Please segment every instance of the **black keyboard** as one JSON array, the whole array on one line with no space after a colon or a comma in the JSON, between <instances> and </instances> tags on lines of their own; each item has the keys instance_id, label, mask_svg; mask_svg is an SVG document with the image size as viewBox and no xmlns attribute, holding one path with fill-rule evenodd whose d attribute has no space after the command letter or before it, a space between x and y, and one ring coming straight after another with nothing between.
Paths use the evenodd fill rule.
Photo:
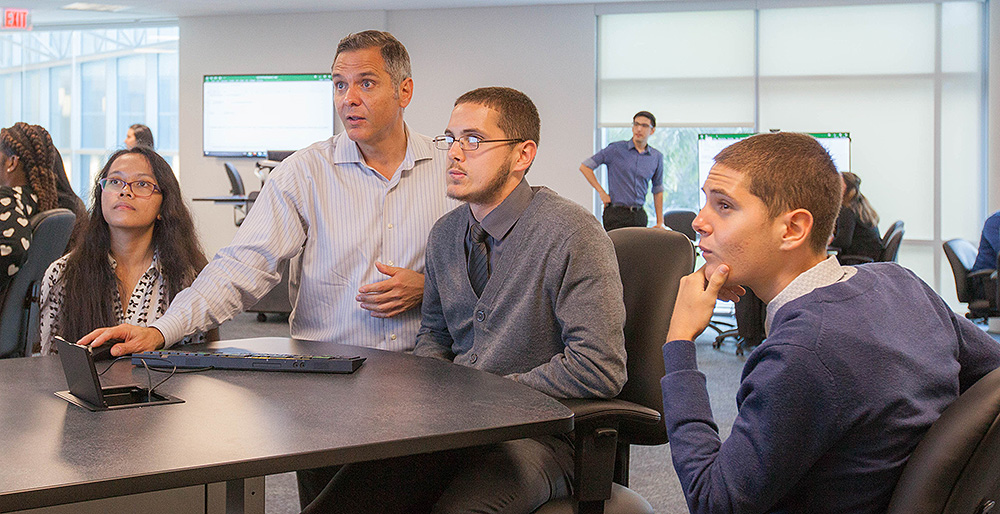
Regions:
<instances>
[{"instance_id":1,"label":"black keyboard","mask_svg":"<svg viewBox=\"0 0 1000 514\"><path fill-rule=\"evenodd\" d=\"M173 350L158 350L132 354L132 365L141 365L144 358L148 366L159 368L176 366L178 368L202 368L275 371L334 373L354 373L363 363L366 358L358 356L323 356L284 354L250 353L231 353Z\"/></svg>"}]
</instances>

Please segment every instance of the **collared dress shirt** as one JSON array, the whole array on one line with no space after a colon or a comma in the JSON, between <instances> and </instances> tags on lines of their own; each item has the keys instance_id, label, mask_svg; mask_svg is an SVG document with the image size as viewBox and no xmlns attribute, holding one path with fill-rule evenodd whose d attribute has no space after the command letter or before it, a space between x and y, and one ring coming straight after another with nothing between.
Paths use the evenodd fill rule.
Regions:
<instances>
[{"instance_id":1,"label":"collared dress shirt","mask_svg":"<svg viewBox=\"0 0 1000 514\"><path fill-rule=\"evenodd\" d=\"M446 197L446 151L436 150L430 138L407 130L407 146L405 158L389 180L366 164L356 144L343 133L294 153L273 171L231 244L221 250L188 289L178 294L164 316L151 325L162 332L168 347L188 333L204 330L225 321L256 302L279 282L278 262L292 258L289 281L291 302L290 329L292 338L326 341L400 351L412 349L420 322L420 308L415 308L391 318L373 318L356 300L359 287L389 278L376 270L375 261L423 273L426 240L434 221L460 203Z\"/></svg>"},{"instance_id":2,"label":"collared dress shirt","mask_svg":"<svg viewBox=\"0 0 1000 514\"><path fill-rule=\"evenodd\" d=\"M523 178L521 181L502 203L493 210L482 220L481 225L488 235L487 244L490 250L489 259L491 270L503 251L503 242L506 237L520 216L528 206L534 196L534 192ZM466 256L468 257L473 244L471 234L467 233L465 240ZM470 227L475 220L470 208L469 221Z\"/></svg>"},{"instance_id":3,"label":"collared dress shirt","mask_svg":"<svg viewBox=\"0 0 1000 514\"><path fill-rule=\"evenodd\" d=\"M819 288L850 279L858 272L854 266L841 266L835 255L829 257L796 277L768 303L766 309L765 334L769 334L772 323L777 312L784 305Z\"/></svg>"},{"instance_id":4,"label":"collared dress shirt","mask_svg":"<svg viewBox=\"0 0 1000 514\"><path fill-rule=\"evenodd\" d=\"M613 142L593 156L583 161L584 166L596 170L602 163L608 166L608 191L612 204L637 207L645 205L646 193L652 183L652 194L663 192L663 154L649 145L641 154L636 148L633 140L629 140Z\"/></svg>"}]
</instances>

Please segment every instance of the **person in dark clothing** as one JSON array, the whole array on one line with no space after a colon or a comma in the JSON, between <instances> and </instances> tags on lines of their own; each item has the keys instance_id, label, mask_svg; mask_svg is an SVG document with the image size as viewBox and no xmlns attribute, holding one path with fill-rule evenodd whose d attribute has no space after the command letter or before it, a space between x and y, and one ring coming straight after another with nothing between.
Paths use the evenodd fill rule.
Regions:
<instances>
[{"instance_id":1,"label":"person in dark clothing","mask_svg":"<svg viewBox=\"0 0 1000 514\"><path fill-rule=\"evenodd\" d=\"M976 260L970 272L980 271L986 269L996 269L998 257L998 249L1000 249L1000 211L992 214L985 222L982 232Z\"/></svg>"},{"instance_id":2,"label":"person in dark clothing","mask_svg":"<svg viewBox=\"0 0 1000 514\"><path fill-rule=\"evenodd\" d=\"M0 129L0 293L5 293L7 287L26 259L33 235L28 221L37 213L59 207L55 176L53 172L54 149L50 135L43 127L18 122L8 128Z\"/></svg>"},{"instance_id":3,"label":"person in dark clothing","mask_svg":"<svg viewBox=\"0 0 1000 514\"><path fill-rule=\"evenodd\" d=\"M842 176L844 187L843 201L837 218L833 239L829 245L839 249L839 255L844 255L868 257L873 261L877 261L882 252L881 239L878 228L879 216L868 200L860 191L861 178L851 172L843 172Z\"/></svg>"},{"instance_id":4,"label":"person in dark clothing","mask_svg":"<svg viewBox=\"0 0 1000 514\"><path fill-rule=\"evenodd\" d=\"M154 149L154 140L151 129L147 126L142 124L133 124L128 128L124 143L126 148L129 149L139 145L145 146L151 149Z\"/></svg>"},{"instance_id":5,"label":"person in dark clothing","mask_svg":"<svg viewBox=\"0 0 1000 514\"><path fill-rule=\"evenodd\" d=\"M708 200L693 223L707 264L682 280L663 349L665 374L661 381L665 422L675 469L692 513L884 513L908 457L934 421L967 388L1000 365L1000 345L968 320L955 314L935 292L910 271L892 262L844 267L825 253L842 197L841 178L825 148L806 134L777 133L754 136L720 151L702 189ZM704 374L698 371L694 339L708 325L717 299L734 300L746 286L767 304L765 324L766 340L747 357L737 395L738 413L729 437L722 442L711 413Z\"/></svg>"}]
</instances>

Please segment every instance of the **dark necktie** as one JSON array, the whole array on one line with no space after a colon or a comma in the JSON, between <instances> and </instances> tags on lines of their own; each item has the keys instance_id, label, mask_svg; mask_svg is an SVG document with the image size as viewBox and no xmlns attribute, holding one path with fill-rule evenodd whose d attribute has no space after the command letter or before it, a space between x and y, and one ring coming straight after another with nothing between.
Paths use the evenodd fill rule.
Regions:
<instances>
[{"instance_id":1,"label":"dark necktie","mask_svg":"<svg viewBox=\"0 0 1000 514\"><path fill-rule=\"evenodd\" d=\"M486 242L488 235L479 223L473 223L470 228L470 232L473 242L470 251L468 265L469 276L473 289L477 296L480 296L489 278L490 273L489 258L489 248Z\"/></svg>"}]
</instances>

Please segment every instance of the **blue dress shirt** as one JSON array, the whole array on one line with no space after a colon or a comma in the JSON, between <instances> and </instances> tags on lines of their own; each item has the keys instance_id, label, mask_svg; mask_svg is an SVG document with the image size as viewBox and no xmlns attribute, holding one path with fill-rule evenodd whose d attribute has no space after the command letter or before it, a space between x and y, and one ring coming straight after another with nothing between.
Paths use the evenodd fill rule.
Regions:
<instances>
[{"instance_id":1,"label":"blue dress shirt","mask_svg":"<svg viewBox=\"0 0 1000 514\"><path fill-rule=\"evenodd\" d=\"M614 205L641 206L645 204L646 193L651 182L653 195L663 191L663 157L661 152L647 145L645 151L640 153L636 148L633 140L614 142L583 162L588 168L595 169L604 163L608 168L608 192Z\"/></svg>"}]
</instances>

